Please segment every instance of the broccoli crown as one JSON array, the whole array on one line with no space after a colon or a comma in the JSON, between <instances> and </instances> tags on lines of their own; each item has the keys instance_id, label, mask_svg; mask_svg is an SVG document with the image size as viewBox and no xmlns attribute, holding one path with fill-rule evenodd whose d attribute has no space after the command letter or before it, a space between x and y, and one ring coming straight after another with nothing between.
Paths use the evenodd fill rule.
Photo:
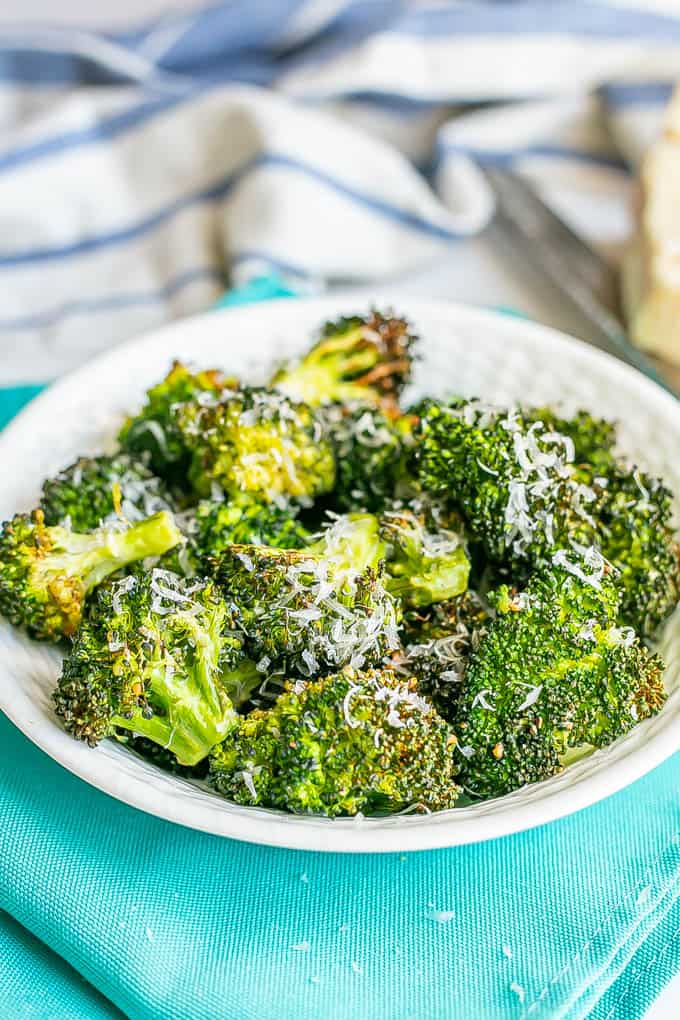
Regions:
<instances>
[{"instance_id":1,"label":"broccoli crown","mask_svg":"<svg viewBox=\"0 0 680 1020\"><path fill-rule=\"evenodd\" d=\"M559 416L554 409L546 407L530 408L524 412L526 420L531 423L540 422L550 431L567 437L574 445L574 461L578 464L588 463L596 471L605 471L616 463L615 447L616 441L616 426L611 422L596 417L582 409L577 411L570 417Z\"/></svg>"},{"instance_id":2,"label":"broccoli crown","mask_svg":"<svg viewBox=\"0 0 680 1020\"><path fill-rule=\"evenodd\" d=\"M357 668L380 661L388 651L398 646L398 605L383 586L376 521L369 516L369 522L362 520L350 529L343 517L341 526L330 530L334 533L307 550L283 550L260 546L232 546L212 561L215 576L238 608L239 621L248 638L250 650L264 672L273 664L310 678L321 670L350 664ZM355 559L347 560L351 548Z\"/></svg>"},{"instance_id":3,"label":"broccoli crown","mask_svg":"<svg viewBox=\"0 0 680 1020\"><path fill-rule=\"evenodd\" d=\"M388 590L411 606L420 607L453 598L467 589L470 565L460 534L441 527L429 530L425 511L405 508L385 511L380 520L382 536L388 547L387 556Z\"/></svg>"},{"instance_id":4,"label":"broccoli crown","mask_svg":"<svg viewBox=\"0 0 680 1020\"><path fill-rule=\"evenodd\" d=\"M503 411L475 401L460 401L447 406L434 403L424 406L420 420L419 479L425 491L437 497L453 499L460 507L473 536L482 542L490 560L521 572L526 563L549 563L553 548L572 544L592 545L597 531L593 515L602 496L601 486L591 470L574 466L575 446L570 436L555 432L540 420L532 421L518 410Z\"/></svg>"},{"instance_id":5,"label":"broccoli crown","mask_svg":"<svg viewBox=\"0 0 680 1020\"><path fill-rule=\"evenodd\" d=\"M499 796L529 782L542 780L561 771L563 756L576 747L601 747L625 733L640 720L658 712L665 699L661 661L641 644L632 629L616 626L620 596L614 579L597 550L591 549L580 555L556 554L556 564L534 574L522 594L503 586L494 595L497 614L468 663L454 724L465 760L464 785L470 793L480 796Z\"/></svg>"},{"instance_id":6,"label":"broccoli crown","mask_svg":"<svg viewBox=\"0 0 680 1020\"><path fill-rule=\"evenodd\" d=\"M178 412L178 421L186 447L192 451L188 475L195 492L204 498L211 495L215 485L220 486L228 497L247 496L269 502L297 501L308 504L316 495L332 490L335 479L335 468L331 448L313 411L305 405L291 402L282 394L254 387L225 393L219 402L210 404L186 403Z\"/></svg>"},{"instance_id":7,"label":"broccoli crown","mask_svg":"<svg viewBox=\"0 0 680 1020\"><path fill-rule=\"evenodd\" d=\"M430 699L443 717L449 721L456 719L457 707L470 655L477 649L486 632L489 621L489 607L475 591L467 590L462 594L443 602L434 603L425 610L411 610L405 613L403 632L403 647L396 655L395 660L400 670L416 677L420 691Z\"/></svg>"},{"instance_id":8,"label":"broccoli crown","mask_svg":"<svg viewBox=\"0 0 680 1020\"><path fill-rule=\"evenodd\" d=\"M599 515L601 549L606 559L618 569L618 582L622 589L621 618L642 634L652 635L678 602L680 594L680 553L671 524L672 509L670 492L660 481L641 472L614 465L607 472L602 509Z\"/></svg>"},{"instance_id":9,"label":"broccoli crown","mask_svg":"<svg viewBox=\"0 0 680 1020\"><path fill-rule=\"evenodd\" d=\"M671 495L662 483L617 460L613 452L613 427L580 411L573 419L561 419L544 410L502 412L473 401L447 406L429 404L421 420L420 479L424 488L442 497L449 491L462 510L472 534L482 542L490 560L522 580L529 566L548 565L556 548L566 550L595 544L618 571L618 582L622 588L621 619L649 636L677 603L680 592L680 557L671 525Z\"/></svg>"},{"instance_id":10,"label":"broccoli crown","mask_svg":"<svg viewBox=\"0 0 680 1020\"><path fill-rule=\"evenodd\" d=\"M432 706L417 693L414 679L400 677L388 669L359 672L349 669L324 678L289 685L271 710L256 710L240 720L239 725L211 755L210 781L221 794L238 803L278 808L297 813L315 813L329 816L385 813L409 808L439 810L453 807L459 792L455 782L454 735Z\"/></svg>"},{"instance_id":11,"label":"broccoli crown","mask_svg":"<svg viewBox=\"0 0 680 1020\"><path fill-rule=\"evenodd\" d=\"M201 501L196 510L196 525L195 538L204 556L220 553L229 545L238 544L266 545L277 548L302 548L308 543L310 535L308 531L297 518L295 508L279 506L275 504L233 500L229 501Z\"/></svg>"},{"instance_id":12,"label":"broccoli crown","mask_svg":"<svg viewBox=\"0 0 680 1020\"><path fill-rule=\"evenodd\" d=\"M112 456L82 457L44 483L40 505L47 525L55 525L66 521L72 529L79 532L93 531L113 516L130 521L136 521L160 511L172 509L172 500L163 482L152 473L141 460L137 460L123 452Z\"/></svg>"},{"instance_id":13,"label":"broccoli crown","mask_svg":"<svg viewBox=\"0 0 680 1020\"><path fill-rule=\"evenodd\" d=\"M163 511L120 530L105 526L91 533L79 534L61 525L49 526L45 524L43 511L39 509L30 514L20 514L4 524L0 539L0 612L15 625L23 625L35 637L54 641L73 634L81 620L85 598L96 585L120 568L147 557L161 555L183 539L170 514Z\"/></svg>"},{"instance_id":14,"label":"broccoli crown","mask_svg":"<svg viewBox=\"0 0 680 1020\"><path fill-rule=\"evenodd\" d=\"M367 405L396 406L400 394L410 377L415 339L406 320L374 311L367 316L344 317L324 325L318 340L303 358L283 367L274 376L270 384L293 398L314 406L335 402L345 404L357 402Z\"/></svg>"},{"instance_id":15,"label":"broccoli crown","mask_svg":"<svg viewBox=\"0 0 680 1020\"><path fill-rule=\"evenodd\" d=\"M137 455L144 454L149 457L150 466L161 477L174 481L181 481L188 467L189 454L176 418L183 404L215 401L224 389L237 385L235 380L226 378L217 370L206 370L193 372L185 365L175 360L166 378L148 391L146 403L138 414L129 418L122 427L118 438L123 448Z\"/></svg>"},{"instance_id":16,"label":"broccoli crown","mask_svg":"<svg viewBox=\"0 0 680 1020\"><path fill-rule=\"evenodd\" d=\"M237 629L229 606L210 580L188 581L157 567L148 573L131 573L102 587L76 636L70 654L66 657L54 696L57 713L73 736L94 746L103 738L123 732L146 738L172 754L180 765L193 766L207 756L212 747L222 740L237 720L233 701L244 700L261 677L243 654L243 640Z\"/></svg>"},{"instance_id":17,"label":"broccoli crown","mask_svg":"<svg viewBox=\"0 0 680 1020\"><path fill-rule=\"evenodd\" d=\"M179 524L188 541L164 556L160 565L189 578L201 572L211 556L218 555L231 545L266 545L278 548L303 548L310 541L310 533L296 517L297 508L293 506L283 507L273 503L261 503L246 498L231 500L201 500L195 508L180 515Z\"/></svg>"},{"instance_id":18,"label":"broccoli crown","mask_svg":"<svg viewBox=\"0 0 680 1020\"><path fill-rule=\"evenodd\" d=\"M327 433L333 449L336 468L336 483L333 495L336 506L343 511L362 511L379 512L393 498L398 487L410 486L409 467L414 419L406 415L396 417L388 415L381 408L362 405L348 405L332 404L323 408L322 413Z\"/></svg>"}]
</instances>

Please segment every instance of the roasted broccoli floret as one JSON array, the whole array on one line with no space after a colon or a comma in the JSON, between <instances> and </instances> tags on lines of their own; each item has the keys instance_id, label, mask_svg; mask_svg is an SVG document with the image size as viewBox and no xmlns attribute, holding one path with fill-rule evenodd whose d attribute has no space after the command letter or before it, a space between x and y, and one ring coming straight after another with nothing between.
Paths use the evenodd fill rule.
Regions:
<instances>
[{"instance_id":1,"label":"roasted broccoli floret","mask_svg":"<svg viewBox=\"0 0 680 1020\"><path fill-rule=\"evenodd\" d=\"M57 713L73 736L94 746L105 737L131 733L151 741L172 754L180 765L192 766L204 759L237 722L235 704L247 698L252 688L263 679L243 653L243 638L237 631L230 608L212 581L200 580L190 582L157 567L148 573L132 573L101 588L76 637L70 654L66 657L54 696Z\"/></svg>"},{"instance_id":2,"label":"roasted broccoli floret","mask_svg":"<svg viewBox=\"0 0 680 1020\"><path fill-rule=\"evenodd\" d=\"M518 410L505 411L474 401L461 401L448 405L431 403L423 408L419 428L419 480L424 490L437 498L453 500L461 510L473 537L482 543L491 563L504 566L521 579L529 565L548 563L556 547L570 547L573 542L589 546L598 538L594 515L602 495L602 486L590 468L584 470L574 464L574 444L570 437L553 431L541 421L533 421Z\"/></svg>"},{"instance_id":3,"label":"roasted broccoli floret","mask_svg":"<svg viewBox=\"0 0 680 1020\"><path fill-rule=\"evenodd\" d=\"M523 581L530 568L550 564L554 551L595 544L618 571L618 582L623 590L620 619L647 635L652 634L678 601L680 582L680 556L671 524L671 493L658 481L614 458L612 428L582 411L572 419L550 418L550 411L502 412L472 401L444 407L432 403L421 418L422 444L419 453L420 480L425 489L443 498L448 490L461 509L473 536L481 541L492 563L505 569L515 580Z\"/></svg>"},{"instance_id":4,"label":"roasted broccoli floret","mask_svg":"<svg viewBox=\"0 0 680 1020\"><path fill-rule=\"evenodd\" d=\"M410 378L415 338L408 323L403 319L373 311L367 316L353 316L326 323L318 340L303 358L281 368L271 380L271 385L297 400L301 400L311 406L332 403L396 406L402 389Z\"/></svg>"},{"instance_id":5,"label":"roasted broccoli floret","mask_svg":"<svg viewBox=\"0 0 680 1020\"><path fill-rule=\"evenodd\" d=\"M188 468L190 456L176 418L181 407L188 402L196 404L215 401L225 388L238 386L235 380L226 378L217 370L206 370L193 372L185 365L175 360L166 378L147 392L147 401L139 413L127 419L119 434L119 440L124 449L136 455L143 454L149 457L150 465L155 472L162 477L181 484Z\"/></svg>"},{"instance_id":6,"label":"roasted broccoli floret","mask_svg":"<svg viewBox=\"0 0 680 1020\"><path fill-rule=\"evenodd\" d=\"M574 445L574 462L578 464L588 464L597 472L605 471L616 463L616 427L613 423L594 416L582 409L577 411L570 417L560 415L554 410L545 406L527 409L524 414L529 423L541 422L550 431L568 437Z\"/></svg>"},{"instance_id":7,"label":"roasted broccoli floret","mask_svg":"<svg viewBox=\"0 0 680 1020\"><path fill-rule=\"evenodd\" d=\"M424 610L410 610L405 613L402 630L403 648L395 654L394 662L399 671L416 677L421 692L430 698L441 715L448 721L456 719L457 707L470 655L477 649L486 632L490 619L489 605L474 590L468 590L457 597L430 605Z\"/></svg>"},{"instance_id":8,"label":"roasted broccoli floret","mask_svg":"<svg viewBox=\"0 0 680 1020\"><path fill-rule=\"evenodd\" d=\"M164 511L122 529L107 526L90 533L76 533L61 525L46 526L42 509L37 509L31 514L19 514L4 524L0 539L0 612L14 624L25 626L32 636L55 641L74 633L80 622L86 597L93 588L118 569L147 557L161 555L181 541L182 537L171 515Z\"/></svg>"},{"instance_id":9,"label":"roasted broccoli floret","mask_svg":"<svg viewBox=\"0 0 680 1020\"><path fill-rule=\"evenodd\" d=\"M259 546L232 546L213 559L212 568L217 579L236 606L240 625L247 635L249 651L263 670L275 665L310 678L321 671L350 664L358 668L379 662L388 651L398 646L398 604L383 586L382 567L383 546L379 538L377 520L370 515L355 515L349 518L339 518L315 544L304 550L285 550Z\"/></svg>"},{"instance_id":10,"label":"roasted broccoli floret","mask_svg":"<svg viewBox=\"0 0 680 1020\"><path fill-rule=\"evenodd\" d=\"M247 499L220 500L201 500L196 508L180 515L178 522L187 539L185 543L163 557L160 565L188 577L206 571L209 558L219 554L232 545L266 545L276 548L303 548L310 542L310 531L296 518L296 507L256 502Z\"/></svg>"},{"instance_id":11,"label":"roasted broccoli floret","mask_svg":"<svg viewBox=\"0 0 680 1020\"><path fill-rule=\"evenodd\" d=\"M600 546L605 557L618 571L618 583L622 589L621 618L642 634L652 635L677 604L680 593L680 550L671 523L672 512L671 493L660 481L638 470L614 465L606 473L606 486L598 518Z\"/></svg>"},{"instance_id":12,"label":"roasted broccoli floret","mask_svg":"<svg viewBox=\"0 0 680 1020\"><path fill-rule=\"evenodd\" d=\"M521 594L502 585L493 598L498 614L469 660L453 724L464 759L464 788L474 796L499 796L528 783L545 779L561 771L565 758L576 749L602 747L629 731L637 722L658 712L665 700L661 661L641 644L632 629L618 627L619 591L600 554L592 548L579 555L558 554L556 564L535 574Z\"/></svg>"},{"instance_id":13,"label":"roasted broccoli floret","mask_svg":"<svg viewBox=\"0 0 680 1020\"><path fill-rule=\"evenodd\" d=\"M380 519L381 535L387 546L387 589L410 606L420 607L450 599L467 589L470 565L460 534L439 526L429 529L426 512L404 508L384 511Z\"/></svg>"},{"instance_id":14,"label":"roasted broccoli floret","mask_svg":"<svg viewBox=\"0 0 680 1020\"><path fill-rule=\"evenodd\" d=\"M172 509L172 499L164 483L150 471L141 460L136 460L123 452L110 456L82 457L43 484L40 507L43 511L46 524L53 525L67 522L69 527L78 532L92 531L113 515L130 522L142 519L160 511Z\"/></svg>"},{"instance_id":15,"label":"roasted broccoli floret","mask_svg":"<svg viewBox=\"0 0 680 1020\"><path fill-rule=\"evenodd\" d=\"M282 394L255 387L226 392L219 402L208 404L193 402L184 404L176 414L181 434L192 456L187 476L198 496L209 497L217 484L228 497L248 497L270 502L295 501L308 504L318 495L332 490L336 478L332 451L319 421L308 406L291 402Z\"/></svg>"},{"instance_id":16,"label":"roasted broccoli floret","mask_svg":"<svg viewBox=\"0 0 680 1020\"><path fill-rule=\"evenodd\" d=\"M210 781L221 794L238 803L278 808L297 813L315 813L329 816L388 813L408 808L438 810L453 807L459 792L455 782L455 736L429 703L417 693L415 681L386 669L361 672L348 670L320 679L290 684L271 710L256 710L241 719L238 727L210 756Z\"/></svg>"},{"instance_id":17,"label":"roasted broccoli floret","mask_svg":"<svg viewBox=\"0 0 680 1020\"><path fill-rule=\"evenodd\" d=\"M333 498L338 509L345 511L361 511L380 512L402 488L407 495L412 484L409 472L409 460L413 444L412 435L415 419L409 415L392 416L377 407L333 404L323 408L322 413L327 433L333 449L336 467L336 481Z\"/></svg>"}]
</instances>

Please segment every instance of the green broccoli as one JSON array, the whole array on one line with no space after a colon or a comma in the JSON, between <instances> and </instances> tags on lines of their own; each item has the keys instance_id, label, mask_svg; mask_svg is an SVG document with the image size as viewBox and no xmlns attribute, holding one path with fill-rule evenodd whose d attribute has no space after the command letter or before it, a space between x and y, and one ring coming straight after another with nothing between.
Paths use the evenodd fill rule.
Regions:
<instances>
[{"instance_id":1,"label":"green broccoli","mask_svg":"<svg viewBox=\"0 0 680 1020\"><path fill-rule=\"evenodd\" d=\"M570 546L572 542L590 546L597 538L597 528L594 515L602 498L603 486L591 469L582 471L574 465L574 443L570 437L553 431L540 421L533 421L518 410L505 411L474 401L461 401L448 405L431 403L423 408L419 428L419 479L424 491L436 498L453 500L461 510L473 538L481 542L492 564L504 566L515 577L525 577L529 565L548 563L555 548Z\"/></svg>"},{"instance_id":2,"label":"green broccoli","mask_svg":"<svg viewBox=\"0 0 680 1020\"><path fill-rule=\"evenodd\" d=\"M243 497L232 500L201 500L195 508L180 515L177 521L187 539L186 543L165 555L159 565L188 577L205 571L210 557L218 555L231 545L266 545L278 548L304 548L310 540L310 533L297 518L295 507L283 507L273 503L259 503Z\"/></svg>"},{"instance_id":3,"label":"green broccoli","mask_svg":"<svg viewBox=\"0 0 680 1020\"><path fill-rule=\"evenodd\" d=\"M311 678L323 670L349 665L359 668L379 662L388 651L398 646L398 605L382 584L382 561L384 549L378 534L377 520L370 515L355 515L351 518L339 518L318 541L305 550L287 550L251 545L233 545L211 561L214 575L237 608L240 626L247 635L250 654L259 660L263 671L273 665Z\"/></svg>"},{"instance_id":4,"label":"green broccoli","mask_svg":"<svg viewBox=\"0 0 680 1020\"><path fill-rule=\"evenodd\" d=\"M561 772L565 758L576 749L603 747L627 732L639 721L657 713L665 701L661 661L641 644L632 629L617 626L620 596L615 580L599 553L593 547L578 554L556 553L554 566L535 573L521 594L502 585L492 598L498 614L468 662L453 724L465 759L463 786L472 795L486 797L503 795L527 783L539 781Z\"/></svg>"},{"instance_id":5,"label":"green broccoli","mask_svg":"<svg viewBox=\"0 0 680 1020\"><path fill-rule=\"evenodd\" d=\"M178 412L186 402L195 403L214 402L226 390L238 386L237 380L226 378L216 369L193 372L179 361L175 361L165 379L147 392L147 401L139 413L127 419L119 434L119 440L123 448L133 454L147 456L154 472L164 478L181 485L188 469L190 456L177 421Z\"/></svg>"},{"instance_id":6,"label":"green broccoli","mask_svg":"<svg viewBox=\"0 0 680 1020\"><path fill-rule=\"evenodd\" d=\"M14 624L25 626L32 636L48 640L59 640L74 633L80 622L86 597L91 590L112 573L133 562L163 554L183 539L170 513L163 511L123 529L104 527L87 534L76 533L61 525L49 526L45 524L43 511L39 509L30 514L19 514L4 524L0 539L0 612Z\"/></svg>"},{"instance_id":7,"label":"green broccoli","mask_svg":"<svg viewBox=\"0 0 680 1020\"><path fill-rule=\"evenodd\" d=\"M380 518L381 536L387 545L386 566L388 577L386 586L391 593L412 607L422 607L449 599L464 592L467 587L470 565L460 534L440 527L429 529L426 512L407 508L386 510Z\"/></svg>"},{"instance_id":8,"label":"green broccoli","mask_svg":"<svg viewBox=\"0 0 680 1020\"><path fill-rule=\"evenodd\" d=\"M93 746L106 737L131 734L148 739L174 756L181 766L195 766L238 723L234 705L245 700L262 678L243 652L243 639L236 629L231 609L210 580L188 581L158 567L147 573L134 573L101 587L76 636L70 654L66 657L54 696L56 710L69 733Z\"/></svg>"},{"instance_id":9,"label":"green broccoli","mask_svg":"<svg viewBox=\"0 0 680 1020\"><path fill-rule=\"evenodd\" d=\"M618 583L622 590L621 619L642 634L652 636L676 605L680 596L680 550L672 526L672 494L660 481L636 469L614 465L606 472L606 485L598 518L600 547L605 557L618 571Z\"/></svg>"},{"instance_id":10,"label":"green broccoli","mask_svg":"<svg viewBox=\"0 0 680 1020\"><path fill-rule=\"evenodd\" d=\"M67 521L69 527L78 532L93 531L114 515L129 521L136 521L163 510L172 510L172 499L164 483L151 472L141 460L136 460L123 452L110 456L82 457L43 484L40 506L44 513L45 523L52 526Z\"/></svg>"},{"instance_id":11,"label":"green broccoli","mask_svg":"<svg viewBox=\"0 0 680 1020\"><path fill-rule=\"evenodd\" d=\"M193 766L180 765L176 757L171 751L148 739L128 731L118 730L114 735L117 742L145 760L163 771L188 779L206 780L209 769L209 758L204 758Z\"/></svg>"},{"instance_id":12,"label":"green broccoli","mask_svg":"<svg viewBox=\"0 0 680 1020\"><path fill-rule=\"evenodd\" d=\"M332 450L314 413L308 406L291 402L283 394L255 388L243 388L223 394L222 400L209 404L193 402L184 404L177 412L178 427L191 457L188 473L189 480L198 496L210 497L216 485L222 489L228 498L245 496L261 501L283 503L289 500L308 505L317 495L330 491L336 481Z\"/></svg>"},{"instance_id":13,"label":"green broccoli","mask_svg":"<svg viewBox=\"0 0 680 1020\"><path fill-rule=\"evenodd\" d=\"M210 756L210 781L221 794L237 803L277 808L296 813L314 813L329 816L387 813L406 809L439 810L453 807L458 795L454 754L455 736L429 703L418 694L413 679L399 677L388 669L359 672L349 669L324 678L290 684L272 709L252 711Z\"/></svg>"},{"instance_id":14,"label":"green broccoli","mask_svg":"<svg viewBox=\"0 0 680 1020\"><path fill-rule=\"evenodd\" d=\"M623 589L621 620L650 636L677 603L680 590L680 556L671 524L671 493L658 481L614 458L612 428L580 411L572 420L551 418L545 411L505 412L471 401L445 407L431 403L425 410L420 424L419 475L424 489L444 499L446 492L460 506L472 535L481 542L491 562L521 582L532 568L549 564L555 550L595 545L618 570L618 582ZM576 456L592 458L577 462ZM589 447L588 430L594 439Z\"/></svg>"},{"instance_id":15,"label":"green broccoli","mask_svg":"<svg viewBox=\"0 0 680 1020\"><path fill-rule=\"evenodd\" d=\"M336 483L333 495L335 505L339 510L380 512L402 488L408 494L412 483L409 473L413 426L416 420L407 414L395 417L377 407L333 404L322 409L323 420L333 449L336 467Z\"/></svg>"},{"instance_id":16,"label":"green broccoli","mask_svg":"<svg viewBox=\"0 0 680 1020\"><path fill-rule=\"evenodd\" d=\"M448 722L456 718L457 707L470 655L476 651L488 628L490 617L489 607L476 591L468 590L462 594L443 602L433 603L425 609L410 610L405 613L402 633L403 647L394 657L395 668L416 677L420 691L432 701L436 709Z\"/></svg>"},{"instance_id":17,"label":"green broccoli","mask_svg":"<svg viewBox=\"0 0 680 1020\"><path fill-rule=\"evenodd\" d=\"M565 417L549 407L542 406L525 410L524 415L527 421L531 423L542 422L545 428L551 432L565 436L573 442L574 455L573 459L576 464L588 464L597 472L605 472L616 463L616 426L611 422L596 417L582 409L578 410L570 417Z\"/></svg>"},{"instance_id":18,"label":"green broccoli","mask_svg":"<svg viewBox=\"0 0 680 1020\"><path fill-rule=\"evenodd\" d=\"M296 400L300 400L312 406L330 403L397 406L400 393L410 377L416 339L406 320L374 311L367 315L346 317L324 324L319 339L301 359L284 366L272 378L271 385Z\"/></svg>"}]
</instances>

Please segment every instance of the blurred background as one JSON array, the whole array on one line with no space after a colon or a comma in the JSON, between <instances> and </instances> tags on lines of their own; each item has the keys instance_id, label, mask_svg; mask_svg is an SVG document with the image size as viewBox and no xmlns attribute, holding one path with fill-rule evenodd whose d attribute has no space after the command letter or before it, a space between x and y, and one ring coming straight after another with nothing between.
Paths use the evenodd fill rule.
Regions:
<instances>
[{"instance_id":1,"label":"blurred background","mask_svg":"<svg viewBox=\"0 0 680 1020\"><path fill-rule=\"evenodd\" d=\"M587 265L581 285L621 321L617 270L634 228L635 174L653 139L658 137L680 63L680 28L674 0L459 2L372 0L245 0L208 4L201 0L121 0L93 5L85 0L5 0L0 9L0 223L6 242L0 270L9 285L0 330L4 336L4 381L23 386L46 382L99 349L171 318L207 308L229 289L272 274L298 294L354 286L402 291L505 307L607 346L607 332L572 301L578 281L563 285L578 262ZM488 173L516 174L595 250L599 262L571 246L572 267L537 252L526 236L533 218L525 211L514 226L497 215L500 181Z\"/></svg>"}]
</instances>

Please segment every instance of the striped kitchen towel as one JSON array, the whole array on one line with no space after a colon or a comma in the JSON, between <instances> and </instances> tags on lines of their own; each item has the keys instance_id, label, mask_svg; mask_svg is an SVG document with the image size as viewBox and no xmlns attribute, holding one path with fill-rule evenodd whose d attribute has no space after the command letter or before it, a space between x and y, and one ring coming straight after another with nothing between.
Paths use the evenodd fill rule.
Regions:
<instances>
[{"instance_id":1,"label":"striped kitchen towel","mask_svg":"<svg viewBox=\"0 0 680 1020\"><path fill-rule=\"evenodd\" d=\"M617 243L625 232L630 163L658 126L659 110L680 67L680 19L647 3L647 10L591 0L425 3L373 0L234 0L116 33L5 24L0 27L0 346L0 384L22 386L45 382L123 337L209 305L229 282L239 284L263 272L277 271L301 290L374 277L395 278L423 261L439 259L456 240L482 229L493 206L477 164L509 164L537 179L566 216L600 242Z\"/></svg>"}]
</instances>

